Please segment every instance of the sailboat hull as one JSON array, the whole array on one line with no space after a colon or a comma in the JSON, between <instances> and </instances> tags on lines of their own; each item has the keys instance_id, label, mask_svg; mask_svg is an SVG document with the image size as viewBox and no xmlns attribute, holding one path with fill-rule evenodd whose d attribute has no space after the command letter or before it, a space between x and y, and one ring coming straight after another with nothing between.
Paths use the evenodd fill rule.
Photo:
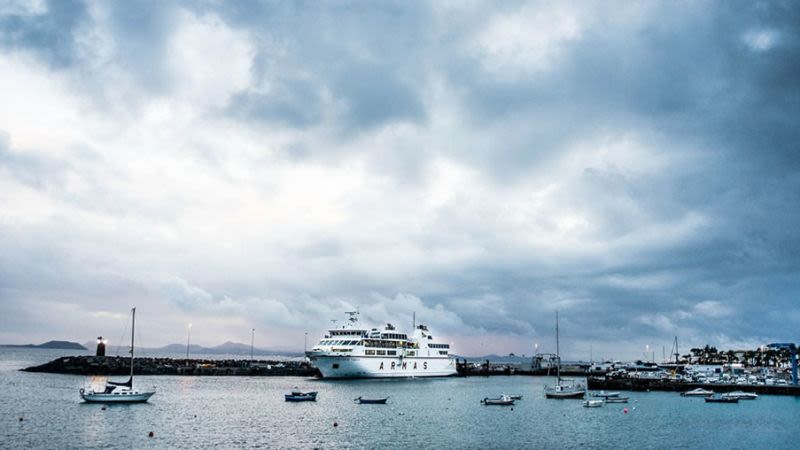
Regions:
<instances>
[{"instance_id":1,"label":"sailboat hull","mask_svg":"<svg viewBox=\"0 0 800 450\"><path fill-rule=\"evenodd\" d=\"M84 392L86 393L81 393L81 397L85 402L94 403L140 403L147 402L149 399L155 392L138 392L127 394L113 394Z\"/></svg>"}]
</instances>

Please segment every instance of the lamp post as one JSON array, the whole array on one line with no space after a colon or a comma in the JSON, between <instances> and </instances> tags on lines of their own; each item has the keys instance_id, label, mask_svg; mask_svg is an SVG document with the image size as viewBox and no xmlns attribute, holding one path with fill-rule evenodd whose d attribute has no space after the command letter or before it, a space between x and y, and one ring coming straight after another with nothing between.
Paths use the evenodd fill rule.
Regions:
<instances>
[{"instance_id":1,"label":"lamp post","mask_svg":"<svg viewBox=\"0 0 800 450\"><path fill-rule=\"evenodd\" d=\"M251 331L251 358L251 362L253 359L254 341L254 331L255 331L254 327Z\"/></svg>"},{"instance_id":2,"label":"lamp post","mask_svg":"<svg viewBox=\"0 0 800 450\"><path fill-rule=\"evenodd\" d=\"M188 326L187 342L186 353L186 359L190 358L189 357L190 345L190 341L192 325L193 324L189 323Z\"/></svg>"}]
</instances>

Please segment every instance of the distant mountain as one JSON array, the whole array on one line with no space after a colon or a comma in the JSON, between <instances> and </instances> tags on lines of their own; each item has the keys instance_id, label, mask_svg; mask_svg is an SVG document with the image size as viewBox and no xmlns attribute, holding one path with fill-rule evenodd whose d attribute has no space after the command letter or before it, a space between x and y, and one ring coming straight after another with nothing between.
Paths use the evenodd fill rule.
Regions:
<instances>
[{"instance_id":1,"label":"distant mountain","mask_svg":"<svg viewBox=\"0 0 800 450\"><path fill-rule=\"evenodd\" d=\"M55 349L80 350L88 350L88 348L80 344L75 342L65 341L52 340L42 344L34 345L35 344L15 345L2 345L2 347L25 348Z\"/></svg>"}]
</instances>

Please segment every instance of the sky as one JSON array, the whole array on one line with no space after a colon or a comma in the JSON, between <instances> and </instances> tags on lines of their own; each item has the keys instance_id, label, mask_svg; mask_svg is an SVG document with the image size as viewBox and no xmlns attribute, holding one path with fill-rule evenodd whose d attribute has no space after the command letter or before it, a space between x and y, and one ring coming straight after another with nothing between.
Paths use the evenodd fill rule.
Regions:
<instances>
[{"instance_id":1,"label":"sky","mask_svg":"<svg viewBox=\"0 0 800 450\"><path fill-rule=\"evenodd\" d=\"M347 311L359 309L363 325L393 324L408 330L413 315L462 355L555 352L555 312L559 313L562 356L571 358L642 358L648 350L659 360L677 335L682 350L709 344L726 349L800 340L800 5L792 1L500 2L460 1L93 2L0 0L0 343L25 343L59 339L87 342L100 334L119 341L135 305L139 344L152 347L185 340L191 322L193 343L248 342L253 328L257 347L300 350L307 332L311 343Z\"/></svg>"}]
</instances>

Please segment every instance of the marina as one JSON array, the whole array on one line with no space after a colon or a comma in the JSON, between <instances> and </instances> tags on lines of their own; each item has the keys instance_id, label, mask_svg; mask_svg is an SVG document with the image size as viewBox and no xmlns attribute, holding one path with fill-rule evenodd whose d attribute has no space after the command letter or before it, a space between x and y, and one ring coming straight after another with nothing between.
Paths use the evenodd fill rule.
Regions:
<instances>
[{"instance_id":1,"label":"marina","mask_svg":"<svg viewBox=\"0 0 800 450\"><path fill-rule=\"evenodd\" d=\"M629 404L607 404L599 408L584 408L580 402L545 400L544 385L553 383L554 377L513 376L335 380L297 377L143 376L136 378L143 386L158 385L158 393L145 405L100 405L80 403L75 390L84 383L84 376L21 372L17 369L36 363L30 356L0 352L0 389L4 389L3 416L0 433L19 447L42 448L57 439L62 447L144 448L231 447L298 448L497 448L549 448L582 447L651 448L654 442L670 442L671 447L712 448L793 448L796 438L795 423L800 410L800 400L784 396L761 396L757 400L719 407L697 398L683 398L676 392L631 392ZM480 405L479 399L496 397L503 392L524 397L512 406L498 407ZM286 402L283 396L291 391L318 392L315 402ZM354 398L372 399L390 397L387 405L359 405ZM30 401L46 395L48 403ZM51 424L70 424L54 429Z\"/></svg>"}]
</instances>

